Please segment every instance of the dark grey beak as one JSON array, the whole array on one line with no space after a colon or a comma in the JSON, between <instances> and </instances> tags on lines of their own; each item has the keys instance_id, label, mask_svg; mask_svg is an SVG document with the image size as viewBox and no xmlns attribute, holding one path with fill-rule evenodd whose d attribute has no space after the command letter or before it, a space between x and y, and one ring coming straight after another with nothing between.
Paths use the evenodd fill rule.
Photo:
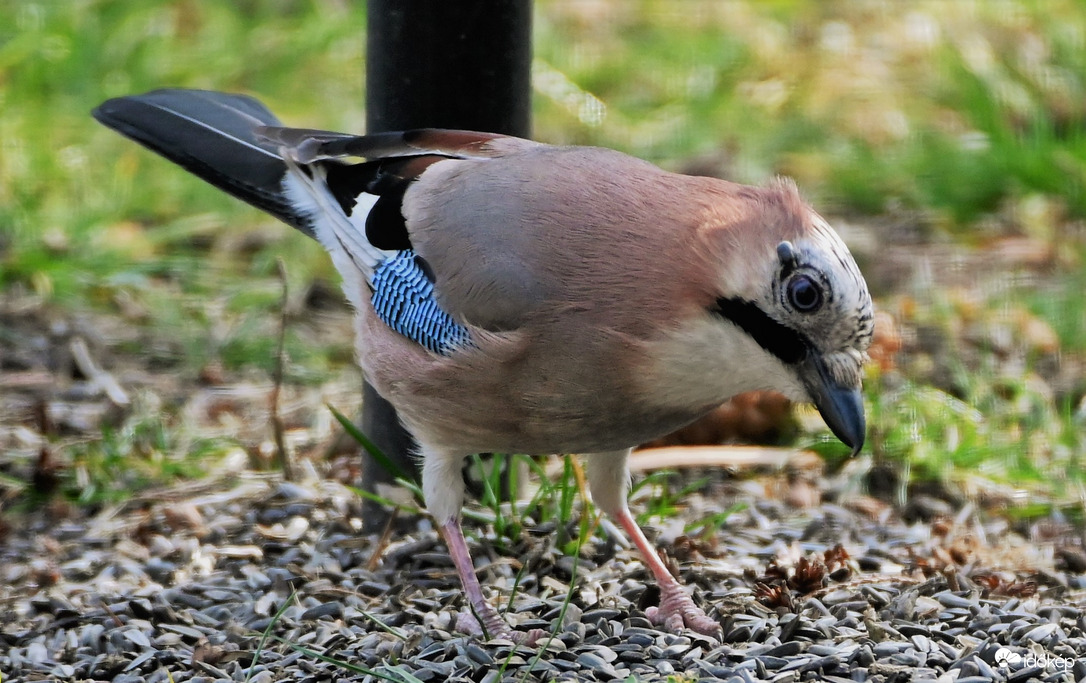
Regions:
<instances>
[{"instance_id":1,"label":"dark grey beak","mask_svg":"<svg viewBox=\"0 0 1086 683\"><path fill-rule=\"evenodd\" d=\"M811 399L834 435L852 449L853 457L859 452L865 440L866 426L863 402L859 386L854 387L842 385L832 378L823 358L811 355L800 364L800 375Z\"/></svg>"}]
</instances>

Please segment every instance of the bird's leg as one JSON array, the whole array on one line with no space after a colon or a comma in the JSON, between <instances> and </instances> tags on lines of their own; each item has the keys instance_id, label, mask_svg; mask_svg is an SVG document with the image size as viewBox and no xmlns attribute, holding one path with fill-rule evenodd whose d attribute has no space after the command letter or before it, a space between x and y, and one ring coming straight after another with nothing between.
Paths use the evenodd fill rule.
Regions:
<instances>
[{"instance_id":1,"label":"bird's leg","mask_svg":"<svg viewBox=\"0 0 1086 683\"><path fill-rule=\"evenodd\" d=\"M626 506L623 506L621 510L612 515L636 545L657 582L660 590L660 606L646 608L646 614L653 623L666 625L670 630L679 631L685 626L705 635L719 635L721 628L718 622L707 616L703 610L694 604L693 600L676 578L672 575L660 558L658 553L639 527Z\"/></svg>"},{"instance_id":2,"label":"bird's leg","mask_svg":"<svg viewBox=\"0 0 1086 683\"><path fill-rule=\"evenodd\" d=\"M457 622L457 629L472 635L506 639L522 644L533 645L546 634L542 629L532 629L527 632L514 631L501 617L496 610L485 600L458 517L441 525L440 529L457 570L473 613L461 615Z\"/></svg>"},{"instance_id":3,"label":"bird's leg","mask_svg":"<svg viewBox=\"0 0 1086 683\"><path fill-rule=\"evenodd\" d=\"M658 553L636 522L629 510L626 500L629 477L626 463L630 450L591 454L587 459L588 477L594 501L622 527L638 549L658 584L661 595L659 607L649 607L645 613L654 624L662 624L675 632L685 627L707 635L719 635L721 629L720 625L695 604L690 596L661 560Z\"/></svg>"},{"instance_id":4,"label":"bird's leg","mask_svg":"<svg viewBox=\"0 0 1086 683\"><path fill-rule=\"evenodd\" d=\"M492 606L485 600L458 517L454 517L440 526L441 532L445 539L448 549L477 622L473 625L470 620L461 620L465 627L475 635L488 635L493 638L512 638L513 632Z\"/></svg>"},{"instance_id":5,"label":"bird's leg","mask_svg":"<svg viewBox=\"0 0 1086 683\"><path fill-rule=\"evenodd\" d=\"M448 548L473 614L464 614L458 619L457 629L474 635L508 639L517 642L532 644L544 633L536 629L528 633L513 631L497 612L485 599L470 554L460 521L460 509L463 503L464 487L460 466L463 457L444 454L436 450L423 447L422 483L428 509L435 519Z\"/></svg>"}]
</instances>

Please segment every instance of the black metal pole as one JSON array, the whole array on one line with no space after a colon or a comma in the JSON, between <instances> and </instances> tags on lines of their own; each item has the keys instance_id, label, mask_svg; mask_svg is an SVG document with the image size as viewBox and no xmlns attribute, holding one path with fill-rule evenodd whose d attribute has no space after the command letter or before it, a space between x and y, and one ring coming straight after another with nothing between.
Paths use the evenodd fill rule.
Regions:
<instances>
[{"instance_id":1,"label":"black metal pole","mask_svg":"<svg viewBox=\"0 0 1086 683\"><path fill-rule=\"evenodd\" d=\"M430 127L488 131L526 137L530 135L531 0L367 0L366 109L367 133ZM362 431L387 455L407 471L414 467L412 439L399 423L395 409L366 382L363 394ZM364 454L363 485L368 491L391 480L390 475ZM367 522L383 523L384 511L373 505L367 511Z\"/></svg>"},{"instance_id":2,"label":"black metal pole","mask_svg":"<svg viewBox=\"0 0 1086 683\"><path fill-rule=\"evenodd\" d=\"M368 0L367 63L367 131L374 132L425 127L437 127L487 131L527 137L530 132L531 0Z\"/></svg>"}]
</instances>

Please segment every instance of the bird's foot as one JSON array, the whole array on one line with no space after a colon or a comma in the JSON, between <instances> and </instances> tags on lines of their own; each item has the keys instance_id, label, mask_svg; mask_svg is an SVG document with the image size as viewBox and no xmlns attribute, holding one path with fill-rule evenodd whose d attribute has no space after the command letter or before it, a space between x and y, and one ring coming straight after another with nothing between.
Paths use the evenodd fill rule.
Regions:
<instances>
[{"instance_id":1,"label":"bird's foot","mask_svg":"<svg viewBox=\"0 0 1086 683\"><path fill-rule=\"evenodd\" d=\"M519 645L533 645L546 635L546 631L539 629L532 629L527 632L515 631L493 610L488 610L486 614L482 615L486 625L485 630L476 615L466 611L462 612L458 615L456 626L458 631L474 636L495 639L509 640Z\"/></svg>"},{"instance_id":2,"label":"bird's foot","mask_svg":"<svg viewBox=\"0 0 1086 683\"><path fill-rule=\"evenodd\" d=\"M701 608L695 605L691 597L683 591L676 585L674 590L662 589L660 607L650 607L646 609L646 615L653 624L662 625L674 632L680 631L685 627L705 635L720 638L722 631L721 627L717 621L707 616Z\"/></svg>"}]
</instances>

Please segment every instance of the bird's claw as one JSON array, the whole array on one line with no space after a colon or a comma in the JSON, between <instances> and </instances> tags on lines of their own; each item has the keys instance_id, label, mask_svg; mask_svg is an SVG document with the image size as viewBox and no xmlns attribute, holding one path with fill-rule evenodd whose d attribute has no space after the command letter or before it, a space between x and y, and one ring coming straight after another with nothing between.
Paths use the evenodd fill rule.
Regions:
<instances>
[{"instance_id":1,"label":"bird's claw","mask_svg":"<svg viewBox=\"0 0 1086 683\"><path fill-rule=\"evenodd\" d=\"M496 613L483 615L487 625L485 630L476 616L470 612L464 611L459 614L457 619L456 630L473 636L512 641L518 645L534 645L546 635L546 631L536 628L527 632L515 631L499 617Z\"/></svg>"},{"instance_id":2,"label":"bird's claw","mask_svg":"<svg viewBox=\"0 0 1086 683\"><path fill-rule=\"evenodd\" d=\"M680 590L675 591L664 591L661 596L660 606L646 608L646 615L653 624L665 626L669 631L680 632L684 627L705 635L720 638L723 630L717 621L707 616L701 608L695 605L691 597Z\"/></svg>"}]
</instances>

